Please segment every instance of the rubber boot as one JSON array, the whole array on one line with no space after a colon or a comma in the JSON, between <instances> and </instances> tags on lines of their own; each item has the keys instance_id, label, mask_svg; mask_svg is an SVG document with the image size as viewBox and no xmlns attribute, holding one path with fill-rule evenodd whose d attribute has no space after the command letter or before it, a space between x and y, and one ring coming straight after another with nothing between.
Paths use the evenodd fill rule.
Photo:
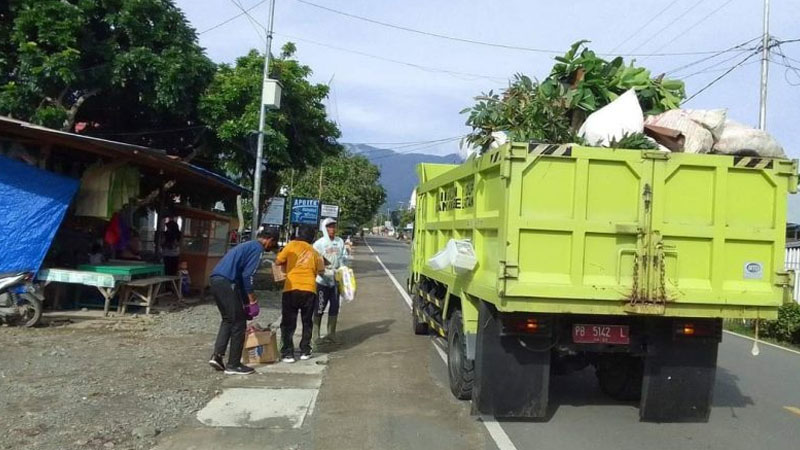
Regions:
<instances>
[{"instance_id":1,"label":"rubber boot","mask_svg":"<svg viewBox=\"0 0 800 450\"><path fill-rule=\"evenodd\" d=\"M324 339L332 343L336 343L336 331L338 316L328 316L327 329L327 334Z\"/></svg>"},{"instance_id":2,"label":"rubber boot","mask_svg":"<svg viewBox=\"0 0 800 450\"><path fill-rule=\"evenodd\" d=\"M312 337L312 345L318 345L320 342L320 335L322 316L314 314L313 318Z\"/></svg>"}]
</instances>

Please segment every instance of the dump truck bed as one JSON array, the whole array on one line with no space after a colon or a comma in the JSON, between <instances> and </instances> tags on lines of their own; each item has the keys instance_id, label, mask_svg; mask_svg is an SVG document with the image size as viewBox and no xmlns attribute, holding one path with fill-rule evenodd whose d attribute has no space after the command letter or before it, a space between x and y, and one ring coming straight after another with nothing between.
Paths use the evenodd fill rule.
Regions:
<instances>
[{"instance_id":1,"label":"dump truck bed","mask_svg":"<svg viewBox=\"0 0 800 450\"><path fill-rule=\"evenodd\" d=\"M412 272L446 283L454 295L469 295L494 304L499 311L589 314L650 314L682 317L773 318L786 296L792 278L784 270L784 255L787 194L797 192L797 162L741 156L707 155L584 147L573 145L508 144L459 165L420 164ZM435 271L425 263L452 238L472 240L479 265L469 273L457 273L452 268Z\"/></svg>"}]
</instances>

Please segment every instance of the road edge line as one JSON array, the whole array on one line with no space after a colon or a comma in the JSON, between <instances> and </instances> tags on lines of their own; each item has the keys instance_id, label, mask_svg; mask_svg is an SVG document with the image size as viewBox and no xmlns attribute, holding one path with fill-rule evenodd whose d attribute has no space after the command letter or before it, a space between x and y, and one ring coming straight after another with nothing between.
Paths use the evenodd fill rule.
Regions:
<instances>
[{"instance_id":1,"label":"road edge line","mask_svg":"<svg viewBox=\"0 0 800 450\"><path fill-rule=\"evenodd\" d=\"M499 450L518 450L505 431L495 418L488 416L481 416L480 420ZM383 263L379 257L374 251L365 238L363 239L369 249L402 296L410 309L411 307L411 300L407 293L402 288L400 284ZM445 352L435 343L432 340L431 343L445 364L447 360Z\"/></svg>"},{"instance_id":2,"label":"road edge line","mask_svg":"<svg viewBox=\"0 0 800 450\"><path fill-rule=\"evenodd\" d=\"M800 355L800 351L785 347L762 340L758 340L759 345L762 344L779 349L795 354ZM724 333L746 339L752 341L756 341L752 337L741 334L727 330L723 330Z\"/></svg>"}]
</instances>

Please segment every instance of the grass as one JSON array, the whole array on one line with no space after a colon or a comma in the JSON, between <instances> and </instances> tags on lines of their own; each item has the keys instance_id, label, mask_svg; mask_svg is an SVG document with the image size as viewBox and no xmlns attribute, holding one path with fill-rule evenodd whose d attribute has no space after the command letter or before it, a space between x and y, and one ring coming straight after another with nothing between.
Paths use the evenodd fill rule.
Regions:
<instances>
[{"instance_id":1,"label":"grass","mask_svg":"<svg viewBox=\"0 0 800 450\"><path fill-rule=\"evenodd\" d=\"M724 329L732 332L753 338L755 338L755 333L751 325L744 324L744 321L737 319L728 319L723 322ZM784 347L800 351L800 345L795 344L759 335L759 341L767 342Z\"/></svg>"}]
</instances>

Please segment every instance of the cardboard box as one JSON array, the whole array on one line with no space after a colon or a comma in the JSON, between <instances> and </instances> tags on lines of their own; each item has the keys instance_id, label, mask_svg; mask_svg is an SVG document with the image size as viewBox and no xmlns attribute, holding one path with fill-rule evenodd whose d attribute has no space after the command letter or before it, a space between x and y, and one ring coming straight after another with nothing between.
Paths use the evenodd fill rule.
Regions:
<instances>
[{"instance_id":1,"label":"cardboard box","mask_svg":"<svg viewBox=\"0 0 800 450\"><path fill-rule=\"evenodd\" d=\"M273 278L276 283L285 281L286 278L285 267L284 265L276 265L274 262L272 265L272 270Z\"/></svg>"},{"instance_id":2,"label":"cardboard box","mask_svg":"<svg viewBox=\"0 0 800 450\"><path fill-rule=\"evenodd\" d=\"M247 364L258 364L273 363L278 361L279 357L277 341L277 334L271 330L265 330L261 331L253 331L246 334L243 354L242 359L242 363Z\"/></svg>"}]
</instances>

